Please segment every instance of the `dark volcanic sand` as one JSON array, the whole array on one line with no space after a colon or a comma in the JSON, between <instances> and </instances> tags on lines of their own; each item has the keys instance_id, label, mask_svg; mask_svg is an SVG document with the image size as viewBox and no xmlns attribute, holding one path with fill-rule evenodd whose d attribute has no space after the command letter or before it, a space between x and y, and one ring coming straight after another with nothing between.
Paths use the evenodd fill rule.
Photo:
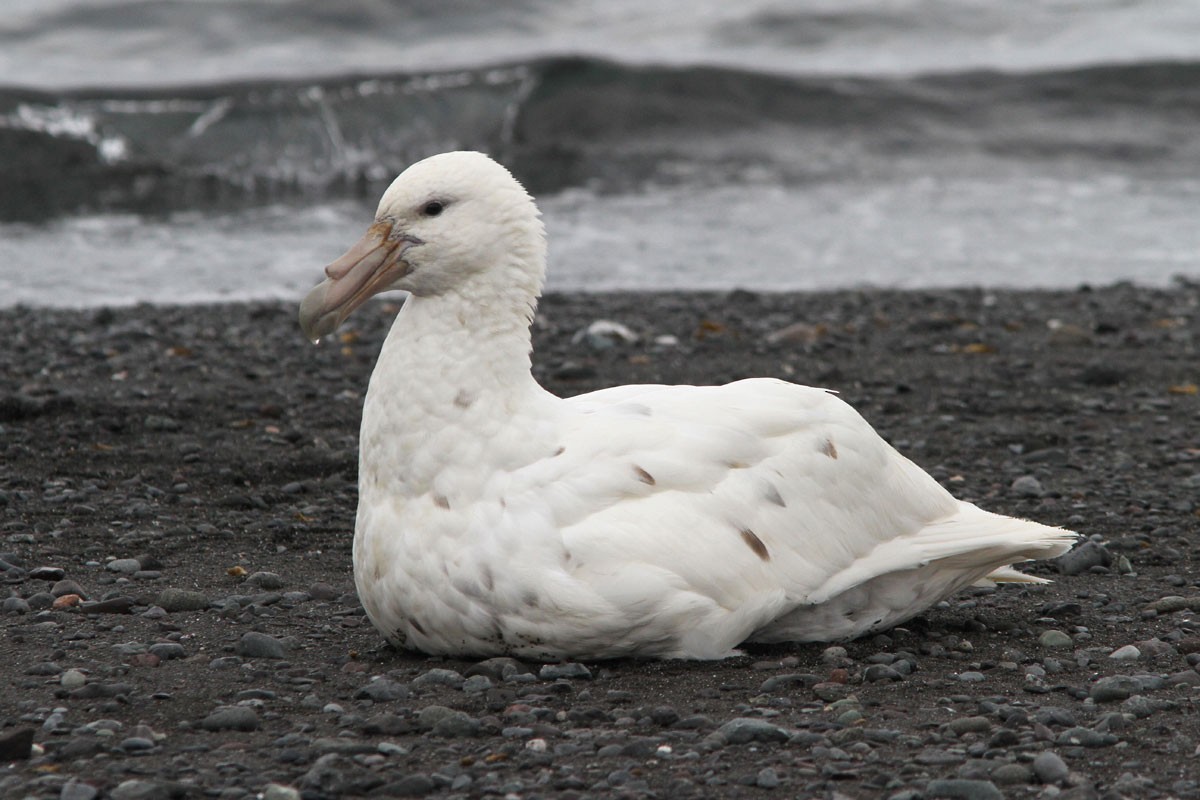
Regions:
<instances>
[{"instance_id":1,"label":"dark volcanic sand","mask_svg":"<svg viewBox=\"0 0 1200 800\"><path fill-rule=\"evenodd\" d=\"M1045 293L856 291L809 295L577 295L548 297L536 329L536 374L552 390L566 395L625 382L718 382L767 374L837 389L891 441L962 497L994 510L1076 528L1095 541L1065 566L1037 563L1027 571L1056 578L1052 586L966 592L899 629L830 650L824 645L759 648L720 663L618 661L524 676L493 664L471 679L472 662L431 658L387 649L364 618L353 593L350 559L359 406L369 373L394 307L370 306L354 316L337 343L313 347L300 339L293 305L0 312L0 575L10 596L0 610L0 797L86 798L405 796L908 797L1200 797L1196 703L1200 658L1197 497L1200 493L1200 287L1184 284L1167 291L1116 288ZM601 317L623 322L643 338L600 351L572 336ZM85 596L81 607L49 609L58 576L55 567ZM773 344L766 336L799 320L812 326Z\"/></svg>"}]
</instances>

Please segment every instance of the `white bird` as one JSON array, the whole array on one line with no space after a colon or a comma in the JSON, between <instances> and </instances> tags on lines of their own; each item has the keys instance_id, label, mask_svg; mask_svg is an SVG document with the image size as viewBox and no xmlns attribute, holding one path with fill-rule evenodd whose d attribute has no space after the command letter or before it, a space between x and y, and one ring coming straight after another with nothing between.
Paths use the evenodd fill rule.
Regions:
<instances>
[{"instance_id":1,"label":"white bird","mask_svg":"<svg viewBox=\"0 0 1200 800\"><path fill-rule=\"evenodd\" d=\"M1045 582L1010 569L1012 562L1060 555L1077 539L1073 532L994 514L955 499L927 474L888 445L851 407L827 391L772 379L744 380L722 386L623 386L560 400L532 378L530 325L543 284L546 250L543 226L533 200L507 170L483 154L453 151L411 165L387 188L366 236L335 262L300 306L300 326L313 341L333 331L357 307L377 292L395 289L410 293L384 343L364 402L360 438L359 497L353 552L355 584L368 616L383 636L398 647L455 656L509 655L534 659L598 659L624 656L711 659L729 656L742 643L844 640L901 623L965 586L987 579Z\"/></svg>"}]
</instances>

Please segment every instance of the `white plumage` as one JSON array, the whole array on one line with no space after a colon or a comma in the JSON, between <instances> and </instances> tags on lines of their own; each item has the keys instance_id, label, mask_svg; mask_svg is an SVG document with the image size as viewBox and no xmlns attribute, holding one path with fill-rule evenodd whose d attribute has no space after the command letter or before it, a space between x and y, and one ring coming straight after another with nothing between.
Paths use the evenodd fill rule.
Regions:
<instances>
[{"instance_id":1,"label":"white plumage","mask_svg":"<svg viewBox=\"0 0 1200 800\"><path fill-rule=\"evenodd\" d=\"M766 378L719 386L625 386L562 400L543 390L531 377L529 326L545 272L545 237L534 202L504 168L479 153L446 153L410 166L386 191L368 235L326 270L328 277L301 304L301 324L311 339L329 333L372 294L392 288L411 292L383 346L364 404L360 446L360 492L354 544L354 572L359 595L372 622L393 644L437 654L550 658L664 657L721 658L741 643L848 639L900 623L964 586L986 578L1040 582L1006 568L1016 561L1060 555L1076 539L1072 532L992 514L956 499L879 437L855 411L827 391Z\"/></svg>"}]
</instances>

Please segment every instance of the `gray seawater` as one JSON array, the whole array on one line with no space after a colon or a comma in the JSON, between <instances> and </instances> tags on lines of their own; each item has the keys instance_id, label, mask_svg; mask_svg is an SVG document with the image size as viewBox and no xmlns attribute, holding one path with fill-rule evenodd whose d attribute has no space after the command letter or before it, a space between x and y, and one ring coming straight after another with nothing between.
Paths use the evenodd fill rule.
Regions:
<instances>
[{"instance_id":1,"label":"gray seawater","mask_svg":"<svg viewBox=\"0 0 1200 800\"><path fill-rule=\"evenodd\" d=\"M630 2L303 0L8 0L0 24L0 304L73 306L299 297L369 222L379 193L407 162L455 147L486 150L509 165L539 198L551 238L551 289L681 289L995 286L1057 287L1130 280L1150 286L1200 274L1200 3L1189 0L1010 3L961 0L746 2Z\"/></svg>"}]
</instances>

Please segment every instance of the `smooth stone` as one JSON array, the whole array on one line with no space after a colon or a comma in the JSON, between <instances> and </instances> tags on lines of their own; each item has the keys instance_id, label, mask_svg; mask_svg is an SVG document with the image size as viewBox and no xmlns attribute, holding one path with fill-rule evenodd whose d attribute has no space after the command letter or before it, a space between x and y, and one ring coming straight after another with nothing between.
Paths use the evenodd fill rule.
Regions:
<instances>
[{"instance_id":1,"label":"smooth stone","mask_svg":"<svg viewBox=\"0 0 1200 800\"><path fill-rule=\"evenodd\" d=\"M356 699L369 699L375 702L385 702L409 698L410 694L409 688L403 684L387 678L377 678L359 688L354 695Z\"/></svg>"},{"instance_id":2,"label":"smooth stone","mask_svg":"<svg viewBox=\"0 0 1200 800\"><path fill-rule=\"evenodd\" d=\"M1039 645L1044 648L1058 649L1063 648L1073 647L1074 643L1072 638L1064 632L1054 629L1050 629L1042 633L1039 637Z\"/></svg>"},{"instance_id":3,"label":"smooth stone","mask_svg":"<svg viewBox=\"0 0 1200 800\"><path fill-rule=\"evenodd\" d=\"M1035 477L1031 475L1024 475L1015 479L1011 485L1011 489L1014 494L1023 497L1040 497L1044 495L1044 490L1039 480Z\"/></svg>"},{"instance_id":4,"label":"smooth stone","mask_svg":"<svg viewBox=\"0 0 1200 800\"><path fill-rule=\"evenodd\" d=\"M186 652L182 645L172 642L160 642L151 645L148 650L149 653L164 661L168 660L181 659L186 657Z\"/></svg>"},{"instance_id":5,"label":"smooth stone","mask_svg":"<svg viewBox=\"0 0 1200 800\"><path fill-rule=\"evenodd\" d=\"M202 610L208 608L209 602L205 595L197 591L174 588L167 588L162 590L154 604L169 612L181 612Z\"/></svg>"},{"instance_id":6,"label":"smooth stone","mask_svg":"<svg viewBox=\"0 0 1200 800\"><path fill-rule=\"evenodd\" d=\"M1078 575L1086 572L1095 566L1110 567L1114 558L1104 545L1094 541L1086 541L1075 547L1067 553L1054 560L1060 572L1065 575Z\"/></svg>"},{"instance_id":7,"label":"smooth stone","mask_svg":"<svg viewBox=\"0 0 1200 800\"><path fill-rule=\"evenodd\" d=\"M1090 688L1088 696L1097 703L1117 702L1124 701L1141 690L1142 686L1141 682L1133 677L1117 675L1098 679Z\"/></svg>"},{"instance_id":8,"label":"smooth stone","mask_svg":"<svg viewBox=\"0 0 1200 800\"><path fill-rule=\"evenodd\" d=\"M118 784L109 794L110 800L169 800L171 794L165 786L151 781L136 779L131 779Z\"/></svg>"},{"instance_id":9,"label":"smooth stone","mask_svg":"<svg viewBox=\"0 0 1200 800\"><path fill-rule=\"evenodd\" d=\"M235 653L247 658L259 658L280 660L286 658L286 647L280 640L267 634L256 631L247 631L239 640L235 646Z\"/></svg>"},{"instance_id":10,"label":"smooth stone","mask_svg":"<svg viewBox=\"0 0 1200 800\"><path fill-rule=\"evenodd\" d=\"M1104 747L1114 745L1119 741L1118 737L1112 734L1095 731L1087 728L1075 727L1062 732L1055 741L1061 745L1073 745L1087 747Z\"/></svg>"},{"instance_id":11,"label":"smooth stone","mask_svg":"<svg viewBox=\"0 0 1200 800\"><path fill-rule=\"evenodd\" d=\"M1004 764L992 771L989 776L993 783L1004 785L1019 785L1031 783L1034 773L1027 767L1021 764Z\"/></svg>"},{"instance_id":12,"label":"smooth stone","mask_svg":"<svg viewBox=\"0 0 1200 800\"><path fill-rule=\"evenodd\" d=\"M10 596L4 600L0 607L5 613L12 614L26 614L31 612L31 605L23 598L15 596Z\"/></svg>"},{"instance_id":13,"label":"smooth stone","mask_svg":"<svg viewBox=\"0 0 1200 800\"><path fill-rule=\"evenodd\" d=\"M889 665L879 664L873 664L864 670L863 675L863 680L868 682L891 681L903 681L903 675Z\"/></svg>"},{"instance_id":14,"label":"smooth stone","mask_svg":"<svg viewBox=\"0 0 1200 800\"><path fill-rule=\"evenodd\" d=\"M83 589L75 580L65 579L57 582L50 588L50 594L55 598L57 598L72 594L77 595L81 598L87 599L87 594Z\"/></svg>"},{"instance_id":15,"label":"smooth stone","mask_svg":"<svg viewBox=\"0 0 1200 800\"><path fill-rule=\"evenodd\" d=\"M924 794L925 798L951 798L955 800L1004 800L1004 795L991 781L985 780L953 779L939 779L929 781Z\"/></svg>"},{"instance_id":16,"label":"smooth stone","mask_svg":"<svg viewBox=\"0 0 1200 800\"><path fill-rule=\"evenodd\" d=\"M541 667L537 677L543 680L556 680L562 678L591 680L593 676L589 668L578 662L568 662L559 664L548 664Z\"/></svg>"},{"instance_id":17,"label":"smooth stone","mask_svg":"<svg viewBox=\"0 0 1200 800\"><path fill-rule=\"evenodd\" d=\"M65 570L57 567L42 566L34 569L29 572L27 577L31 579L55 582L61 580L65 577Z\"/></svg>"},{"instance_id":18,"label":"smooth stone","mask_svg":"<svg viewBox=\"0 0 1200 800\"><path fill-rule=\"evenodd\" d=\"M457 689L461 688L464 682L464 678L462 674L456 671L442 668L434 668L413 679L410 684L414 688L423 688L433 686L444 686Z\"/></svg>"},{"instance_id":19,"label":"smooth stone","mask_svg":"<svg viewBox=\"0 0 1200 800\"><path fill-rule=\"evenodd\" d=\"M789 732L762 719L752 718L734 718L721 726L717 732L728 744L740 744L753 741L770 742L785 742L791 737Z\"/></svg>"},{"instance_id":20,"label":"smooth stone","mask_svg":"<svg viewBox=\"0 0 1200 800\"><path fill-rule=\"evenodd\" d=\"M1060 756L1051 751L1044 751L1035 756L1032 766L1034 774L1041 783L1048 784L1056 784L1066 780L1069 774L1069 768Z\"/></svg>"},{"instance_id":21,"label":"smooth stone","mask_svg":"<svg viewBox=\"0 0 1200 800\"><path fill-rule=\"evenodd\" d=\"M945 725L958 736L967 733L980 733L990 731L992 727L992 723L985 717L981 716L970 716L953 720Z\"/></svg>"},{"instance_id":22,"label":"smooth stone","mask_svg":"<svg viewBox=\"0 0 1200 800\"><path fill-rule=\"evenodd\" d=\"M60 681L60 685L69 691L82 687L87 681L86 675L78 669L68 669L61 674Z\"/></svg>"},{"instance_id":23,"label":"smooth stone","mask_svg":"<svg viewBox=\"0 0 1200 800\"><path fill-rule=\"evenodd\" d=\"M262 800L300 800L301 794L298 790L290 786L276 783L269 783L264 788L262 794Z\"/></svg>"},{"instance_id":24,"label":"smooth stone","mask_svg":"<svg viewBox=\"0 0 1200 800\"><path fill-rule=\"evenodd\" d=\"M1142 654L1139 648L1131 644L1119 648L1110 653L1109 658L1115 660L1131 661L1138 660Z\"/></svg>"},{"instance_id":25,"label":"smooth stone","mask_svg":"<svg viewBox=\"0 0 1200 800\"><path fill-rule=\"evenodd\" d=\"M244 731L253 731L259 727L259 719L254 709L244 706L221 706L212 712L200 722L200 728L211 731L233 730Z\"/></svg>"},{"instance_id":26,"label":"smooth stone","mask_svg":"<svg viewBox=\"0 0 1200 800\"><path fill-rule=\"evenodd\" d=\"M252 574L246 578L245 583L256 586L265 591L272 591L280 589L284 586L284 582L278 574L272 572L260 571Z\"/></svg>"},{"instance_id":27,"label":"smooth stone","mask_svg":"<svg viewBox=\"0 0 1200 800\"><path fill-rule=\"evenodd\" d=\"M459 711L452 711L440 719L432 728L431 733L434 737L449 738L455 738L475 736L479 733L480 725L478 721L467 714Z\"/></svg>"},{"instance_id":28,"label":"smooth stone","mask_svg":"<svg viewBox=\"0 0 1200 800\"><path fill-rule=\"evenodd\" d=\"M99 795L99 790L95 787L87 783L72 779L63 785L59 795L58 800L93 800Z\"/></svg>"},{"instance_id":29,"label":"smooth stone","mask_svg":"<svg viewBox=\"0 0 1200 800\"><path fill-rule=\"evenodd\" d=\"M107 563L105 567L107 570L121 574L131 575L137 572L142 568L140 563L137 559L129 558L123 559L116 559Z\"/></svg>"}]
</instances>

